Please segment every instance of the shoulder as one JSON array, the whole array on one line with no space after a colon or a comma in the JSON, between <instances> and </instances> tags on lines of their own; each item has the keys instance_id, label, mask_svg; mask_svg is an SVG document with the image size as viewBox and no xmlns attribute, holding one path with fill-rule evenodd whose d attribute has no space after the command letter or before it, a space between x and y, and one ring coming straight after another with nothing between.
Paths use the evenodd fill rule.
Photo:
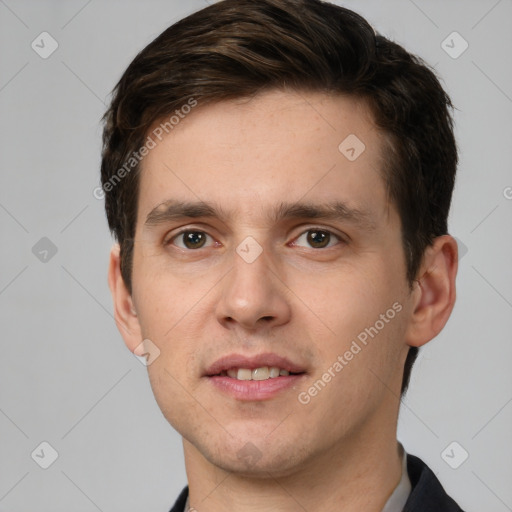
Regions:
<instances>
[{"instance_id":1,"label":"shoulder","mask_svg":"<svg viewBox=\"0 0 512 512\"><path fill-rule=\"evenodd\" d=\"M430 512L434 510L437 512L464 512L457 504L446 492L437 478L427 465L419 458L408 453L407 458L407 468L412 488L410 495L402 512Z\"/></svg>"}]
</instances>

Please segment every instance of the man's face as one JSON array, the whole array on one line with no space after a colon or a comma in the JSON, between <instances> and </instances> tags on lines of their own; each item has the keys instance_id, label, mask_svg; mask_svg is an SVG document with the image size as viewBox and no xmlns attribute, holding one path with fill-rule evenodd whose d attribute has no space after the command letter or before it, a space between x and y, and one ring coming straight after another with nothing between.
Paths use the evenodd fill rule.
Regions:
<instances>
[{"instance_id":1,"label":"man's face","mask_svg":"<svg viewBox=\"0 0 512 512\"><path fill-rule=\"evenodd\" d=\"M148 153L142 168L133 265L133 298L142 336L157 346L161 353L148 368L152 388L163 414L186 440L189 452L229 471L284 475L328 450L344 453L394 427L404 361L408 348L404 340L411 309L398 213L388 200L381 172L383 165L382 140L365 105L353 98L271 91L254 98L198 107ZM179 213L178 202L210 206L202 211ZM334 216L317 217L313 212L337 204Z\"/></svg>"}]
</instances>

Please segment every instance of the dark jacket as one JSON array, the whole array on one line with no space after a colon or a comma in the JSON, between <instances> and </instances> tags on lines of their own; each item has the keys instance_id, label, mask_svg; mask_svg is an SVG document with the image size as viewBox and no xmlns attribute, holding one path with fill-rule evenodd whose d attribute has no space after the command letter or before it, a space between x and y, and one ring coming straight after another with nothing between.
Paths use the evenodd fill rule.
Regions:
<instances>
[{"instance_id":1,"label":"dark jacket","mask_svg":"<svg viewBox=\"0 0 512 512\"><path fill-rule=\"evenodd\" d=\"M402 512L463 512L453 499L448 496L444 490L441 484L429 467L419 458L407 453L407 467L412 489L404 508Z\"/></svg>"},{"instance_id":2,"label":"dark jacket","mask_svg":"<svg viewBox=\"0 0 512 512\"><path fill-rule=\"evenodd\" d=\"M409 497L402 512L463 512L461 508L447 495L439 481L434 474L422 460L415 456L407 454L407 467L412 489ZM184 508L188 494L188 487L185 487L178 498L170 512L184 512Z\"/></svg>"}]
</instances>

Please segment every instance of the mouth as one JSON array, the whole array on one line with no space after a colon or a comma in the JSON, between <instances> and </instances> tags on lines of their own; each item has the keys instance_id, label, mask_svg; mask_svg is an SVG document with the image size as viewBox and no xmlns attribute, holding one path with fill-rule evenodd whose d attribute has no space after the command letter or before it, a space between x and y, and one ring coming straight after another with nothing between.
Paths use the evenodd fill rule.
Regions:
<instances>
[{"instance_id":1,"label":"mouth","mask_svg":"<svg viewBox=\"0 0 512 512\"><path fill-rule=\"evenodd\" d=\"M275 366L268 367L267 365L253 369L247 368L232 368L225 370L214 376L229 377L233 379L244 381L254 380L255 381L261 381L275 378L301 374L304 372L294 373L282 368Z\"/></svg>"},{"instance_id":2,"label":"mouth","mask_svg":"<svg viewBox=\"0 0 512 512\"><path fill-rule=\"evenodd\" d=\"M206 369L205 376L211 377L216 376L227 376L234 379L241 380L264 380L297 374L301 374L306 373L306 367L287 358L273 353L264 353L252 356L246 356L239 354L233 354L222 357L216 361Z\"/></svg>"},{"instance_id":3,"label":"mouth","mask_svg":"<svg viewBox=\"0 0 512 512\"><path fill-rule=\"evenodd\" d=\"M254 401L265 400L273 397L277 394L297 384L298 380L304 377L307 373L305 366L292 362L287 358L270 353L249 357L235 354L221 358L208 368L204 375L217 389L238 400L247 401Z\"/></svg>"}]
</instances>

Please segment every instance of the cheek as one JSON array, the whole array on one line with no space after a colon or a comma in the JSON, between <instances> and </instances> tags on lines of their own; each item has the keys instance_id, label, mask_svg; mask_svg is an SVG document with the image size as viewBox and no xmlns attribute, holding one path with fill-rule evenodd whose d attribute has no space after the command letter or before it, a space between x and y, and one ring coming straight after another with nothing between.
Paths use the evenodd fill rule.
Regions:
<instances>
[{"instance_id":1,"label":"cheek","mask_svg":"<svg viewBox=\"0 0 512 512\"><path fill-rule=\"evenodd\" d=\"M197 311L201 308L212 284L201 276L191 279L185 279L172 269L163 268L162 264L157 264L156 258L152 260L145 260L144 265L134 266L133 281L133 291L143 335L149 338L153 338L165 341L173 339L173 334L180 329L190 315L197 315Z\"/></svg>"},{"instance_id":2,"label":"cheek","mask_svg":"<svg viewBox=\"0 0 512 512\"><path fill-rule=\"evenodd\" d=\"M191 393L186 382L183 375L176 375L173 369L163 357L148 366L148 373L151 386L155 399L164 416L175 429L179 432L183 432L185 426L194 424L204 411L198 409L196 401L190 399Z\"/></svg>"},{"instance_id":3,"label":"cheek","mask_svg":"<svg viewBox=\"0 0 512 512\"><path fill-rule=\"evenodd\" d=\"M407 289L402 283L403 277L384 270L386 264L367 266L363 272L353 268L318 284L316 291L309 296L312 304L316 304L315 315L310 315L307 328L316 330L317 347L322 361L322 366L319 370L320 374L328 370L344 377L336 380L345 390L362 390L378 384L378 376L387 382L401 372L401 364L407 318ZM331 369L336 362L338 371Z\"/></svg>"},{"instance_id":4,"label":"cheek","mask_svg":"<svg viewBox=\"0 0 512 512\"><path fill-rule=\"evenodd\" d=\"M379 315L384 314L398 298L400 294L395 283L382 280L377 272L365 271L352 267L343 269L339 272L320 277L316 276L308 282L304 280L297 286L301 290L310 290L306 293L301 291L297 294L316 316L314 322L318 324L323 324L329 330L331 335L346 340L373 324L379 319Z\"/></svg>"}]
</instances>

